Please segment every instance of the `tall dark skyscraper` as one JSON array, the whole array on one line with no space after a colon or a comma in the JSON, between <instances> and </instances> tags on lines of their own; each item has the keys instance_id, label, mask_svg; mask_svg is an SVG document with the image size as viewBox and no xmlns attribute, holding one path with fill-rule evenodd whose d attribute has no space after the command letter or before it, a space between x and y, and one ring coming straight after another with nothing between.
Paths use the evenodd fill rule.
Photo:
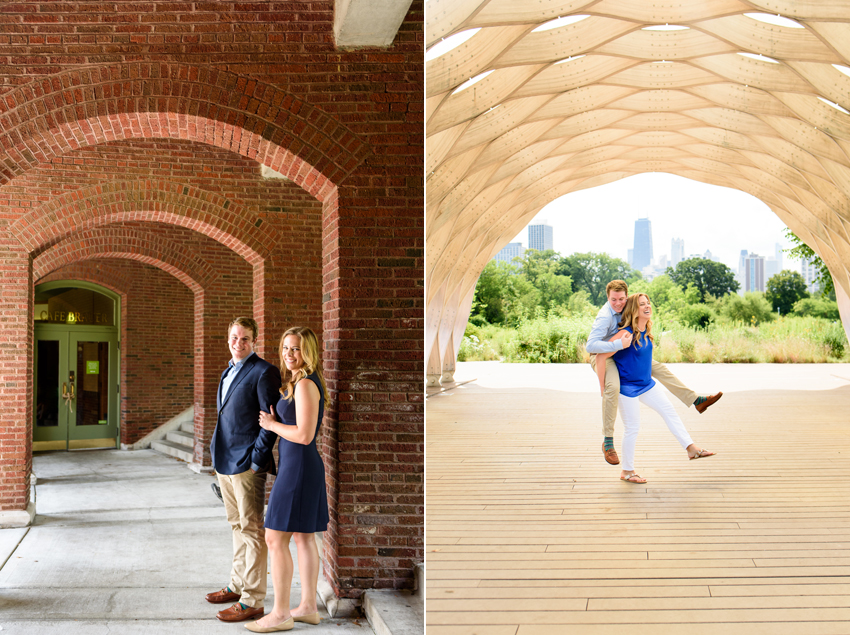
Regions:
<instances>
[{"instance_id":1,"label":"tall dark skyscraper","mask_svg":"<svg viewBox=\"0 0 850 635\"><path fill-rule=\"evenodd\" d=\"M651 264L653 257L653 249L651 225L651 221L647 218L635 220L633 259L633 268L639 271Z\"/></svg>"}]
</instances>

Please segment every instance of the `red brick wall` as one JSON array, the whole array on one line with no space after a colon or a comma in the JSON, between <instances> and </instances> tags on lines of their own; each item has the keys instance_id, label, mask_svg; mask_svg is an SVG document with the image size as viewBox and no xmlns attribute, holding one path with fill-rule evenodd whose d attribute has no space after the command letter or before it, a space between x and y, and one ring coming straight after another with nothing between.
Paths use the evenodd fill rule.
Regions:
<instances>
[{"instance_id":1,"label":"red brick wall","mask_svg":"<svg viewBox=\"0 0 850 635\"><path fill-rule=\"evenodd\" d=\"M33 256L39 274L86 259L131 258L171 273L193 292L197 460L203 460L214 416L216 382L221 369L220 322L244 300L223 293L229 272L210 252L199 253L185 232L204 235L244 259L254 312L261 324L260 353L271 360L280 332L291 323L309 324L322 333L331 397L323 435L332 507L325 554L329 579L340 594L357 598L364 588L411 586L413 561L423 561L423 408L421 399L423 306L423 63L422 2L415 1L392 46L385 50L339 51L333 43L333 2L182 3L153 1L96 3L6 3L0 18L0 142L6 155L0 169L0 244L4 288L15 287L0 300L9 339L0 385L30 398L31 334L29 260ZM28 497L29 407L25 402L5 419L8 433L0 441L0 508L14 508ZM260 162L288 176L294 183L260 179Z\"/></svg>"}]
</instances>

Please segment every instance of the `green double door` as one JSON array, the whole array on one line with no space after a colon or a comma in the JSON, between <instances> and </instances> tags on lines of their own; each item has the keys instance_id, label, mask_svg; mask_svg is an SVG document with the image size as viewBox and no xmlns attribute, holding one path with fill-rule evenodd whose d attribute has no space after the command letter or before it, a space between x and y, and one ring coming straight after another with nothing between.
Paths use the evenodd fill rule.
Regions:
<instances>
[{"instance_id":1,"label":"green double door","mask_svg":"<svg viewBox=\"0 0 850 635\"><path fill-rule=\"evenodd\" d=\"M34 402L33 451L117 447L118 425L118 338L114 328L37 324L35 328L34 373L35 398Z\"/></svg>"}]
</instances>

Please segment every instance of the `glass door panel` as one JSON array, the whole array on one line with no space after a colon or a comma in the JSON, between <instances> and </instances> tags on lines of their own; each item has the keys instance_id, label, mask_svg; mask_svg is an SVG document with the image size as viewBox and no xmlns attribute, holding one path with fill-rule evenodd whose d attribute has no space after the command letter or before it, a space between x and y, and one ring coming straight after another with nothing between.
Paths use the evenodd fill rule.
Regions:
<instances>
[{"instance_id":1,"label":"glass door panel","mask_svg":"<svg viewBox=\"0 0 850 635\"><path fill-rule=\"evenodd\" d=\"M48 335L35 335L35 385L33 441L33 450L37 451L67 449L68 425L68 410L61 391L63 372L67 365L68 334L59 333Z\"/></svg>"},{"instance_id":2,"label":"glass door panel","mask_svg":"<svg viewBox=\"0 0 850 635\"><path fill-rule=\"evenodd\" d=\"M107 335L85 334L72 333L70 339L70 364L69 375L75 388L74 411L70 416L69 449L100 447L115 447L117 432L117 392L116 372L111 372L116 366L117 345L113 338Z\"/></svg>"}]
</instances>

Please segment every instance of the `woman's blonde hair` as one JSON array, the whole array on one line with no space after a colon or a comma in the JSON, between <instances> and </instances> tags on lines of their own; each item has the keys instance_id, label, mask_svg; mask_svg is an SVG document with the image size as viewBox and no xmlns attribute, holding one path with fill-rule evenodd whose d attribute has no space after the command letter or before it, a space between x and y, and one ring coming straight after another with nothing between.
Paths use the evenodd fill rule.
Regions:
<instances>
[{"instance_id":1,"label":"woman's blonde hair","mask_svg":"<svg viewBox=\"0 0 850 635\"><path fill-rule=\"evenodd\" d=\"M631 327L634 335L633 342L636 347L642 346L641 341L641 333L637 328L638 315L640 310L639 301L641 297L645 297L649 303L650 300L647 294L641 293L635 293L627 298L627 300L622 311L622 317L619 323L619 328ZM650 318L646 324L645 335L650 341L654 342L654 338L652 334L652 321Z\"/></svg>"},{"instance_id":2,"label":"woman's blonde hair","mask_svg":"<svg viewBox=\"0 0 850 635\"><path fill-rule=\"evenodd\" d=\"M289 400L293 399L295 386L301 379L315 372L319 379L323 396L327 399L327 391L321 365L321 354L319 349L318 338L310 327L291 327L282 335L279 346L280 364L281 369L284 373L284 377L288 379L279 390L283 398ZM305 365L293 372L289 372L285 364L283 350L285 338L291 334L299 337L302 357Z\"/></svg>"}]
</instances>

